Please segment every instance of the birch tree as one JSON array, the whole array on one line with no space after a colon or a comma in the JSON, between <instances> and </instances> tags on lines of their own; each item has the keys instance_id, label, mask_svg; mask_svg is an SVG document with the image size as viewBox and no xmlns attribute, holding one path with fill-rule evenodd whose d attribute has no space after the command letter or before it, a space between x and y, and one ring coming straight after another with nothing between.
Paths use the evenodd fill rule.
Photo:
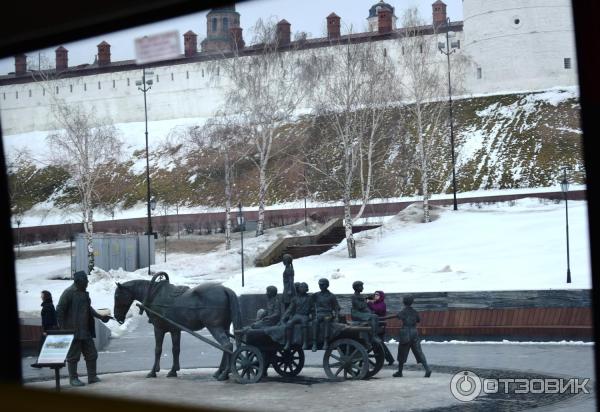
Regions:
<instances>
[{"instance_id":1,"label":"birch tree","mask_svg":"<svg viewBox=\"0 0 600 412\"><path fill-rule=\"evenodd\" d=\"M94 206L96 202L95 195L96 186L100 177L108 166L120 156L122 143L114 126L99 121L92 112L89 112L78 106L71 106L64 104L55 104L52 109L58 125L58 132L51 134L47 137L53 163L59 165L69 172L70 177L78 193L84 229L87 241L88 259L88 272L91 273L94 267L93 230L93 216Z\"/></svg>"},{"instance_id":2,"label":"birch tree","mask_svg":"<svg viewBox=\"0 0 600 412\"><path fill-rule=\"evenodd\" d=\"M225 198L225 228L226 250L231 249L231 238L232 228L231 221L232 215L231 210L233 202L233 191L234 171L237 163L247 158L249 148L246 140L247 132L244 131L244 127L239 125L233 120L221 116L217 116L211 119L202 128L194 128L190 130L190 140L193 146L197 150L201 150L209 149L215 151L215 156L211 156L216 162L220 162L220 166L222 171L222 181Z\"/></svg>"},{"instance_id":3,"label":"birch tree","mask_svg":"<svg viewBox=\"0 0 600 412\"><path fill-rule=\"evenodd\" d=\"M270 163L274 155L275 140L279 137L278 128L292 120L298 107L312 89L303 85L300 80L306 71L302 68L306 65L304 59L294 51L294 44L284 46L276 34L276 24L259 20L253 28L255 35L251 54L235 49L231 58L220 60L218 64L224 68L228 83L225 93L225 112L238 116L249 141L255 151L249 158L258 170L258 217L256 235L262 235L264 231L265 201L269 188L275 177Z\"/></svg>"},{"instance_id":4,"label":"birch tree","mask_svg":"<svg viewBox=\"0 0 600 412\"><path fill-rule=\"evenodd\" d=\"M445 131L443 127L448 115L447 108L448 90L446 65L443 57L438 49L438 39L436 35L427 35L422 31L426 23L420 18L416 7L406 11L402 19L404 28L398 40L401 53L399 64L400 70L399 82L404 96L408 103L405 107L404 129L409 140L417 143L415 167L420 176L420 185L423 201L423 222L430 223L429 190L432 172L437 165L432 164L432 155L434 151L446 146L443 133ZM454 64L453 89L458 90L462 82L464 59L456 58Z\"/></svg>"},{"instance_id":5,"label":"birch tree","mask_svg":"<svg viewBox=\"0 0 600 412\"><path fill-rule=\"evenodd\" d=\"M384 137L383 122L385 115L391 104L399 99L394 83L394 67L383 46L373 41L358 42L349 37L325 51L317 51L313 53L312 62L318 69L318 85L315 96L315 116L332 128L332 144L339 147L338 156L334 159L329 159L320 166L318 162L309 162L309 166L318 171L332 181L340 189L344 210L344 221L348 255L351 259L356 257L356 248L353 233L353 222L363 214L372 193L376 158L376 151L386 149L380 147ZM351 208L356 186L359 186L361 205L357 215L353 216Z\"/></svg>"}]
</instances>

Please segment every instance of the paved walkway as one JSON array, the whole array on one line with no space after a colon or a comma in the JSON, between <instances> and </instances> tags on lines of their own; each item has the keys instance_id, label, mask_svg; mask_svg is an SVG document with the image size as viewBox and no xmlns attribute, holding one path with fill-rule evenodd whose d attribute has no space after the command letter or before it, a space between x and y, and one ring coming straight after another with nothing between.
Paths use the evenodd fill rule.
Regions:
<instances>
[{"instance_id":1,"label":"paved walkway","mask_svg":"<svg viewBox=\"0 0 600 412\"><path fill-rule=\"evenodd\" d=\"M267 381L254 385L240 385L233 382L215 382L210 375L222 356L218 350L184 333L182 338L180 378L168 379L164 377L171 365L171 348L169 334L163 347L162 370L156 380L143 378L153 363L154 341L152 327L141 317L137 328L121 337L113 339L107 348L99 354L99 370L104 383L78 388L68 387L64 389L93 393L97 391L120 396L142 393L144 397L165 401L177 401L182 394L190 395L191 403L244 409L293 410L320 408L326 410L342 407L346 410L364 409L366 400L376 400L378 410L442 410L453 405L461 410L467 410L452 397L449 390L452 374L458 370L471 368L486 373L486 369L497 376L506 377L538 374L556 377L570 377L591 378L595 383L593 346L573 345L443 344L424 344L423 348L434 371L432 378L423 380L421 368L412 364L415 360L410 355L406 379L395 379L391 377L394 367L386 367L371 381L333 383L325 380L325 374L321 366L323 353L306 351L306 365L301 374L304 378L296 382L277 379L271 368ZM578 395L552 405L545 405L543 410L558 411L567 408L572 412L597 410L594 393L590 395ZM53 372L47 369L39 370L30 367L36 358L25 358L22 362L25 382L45 381L31 385L52 388ZM79 364L81 375L85 374L84 361ZM266 406L261 403L261 399L273 401ZM397 346L392 344L389 349L395 354ZM302 399L302 403L296 409L297 399ZM61 369L62 375L66 377L66 369ZM336 394L335 400L326 394ZM202 331L203 335L209 336L208 332ZM503 407L496 410L507 410Z\"/></svg>"}]
</instances>

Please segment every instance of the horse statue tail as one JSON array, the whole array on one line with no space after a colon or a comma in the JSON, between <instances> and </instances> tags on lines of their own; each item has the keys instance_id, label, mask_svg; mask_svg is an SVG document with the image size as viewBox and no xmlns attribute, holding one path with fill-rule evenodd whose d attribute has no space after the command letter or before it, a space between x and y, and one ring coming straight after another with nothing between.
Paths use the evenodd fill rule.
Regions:
<instances>
[{"instance_id":1,"label":"horse statue tail","mask_svg":"<svg viewBox=\"0 0 600 412\"><path fill-rule=\"evenodd\" d=\"M231 317L232 322L234 327L234 330L238 330L242 328L242 321L241 312L237 295L229 288L225 288L225 292L228 298Z\"/></svg>"}]
</instances>

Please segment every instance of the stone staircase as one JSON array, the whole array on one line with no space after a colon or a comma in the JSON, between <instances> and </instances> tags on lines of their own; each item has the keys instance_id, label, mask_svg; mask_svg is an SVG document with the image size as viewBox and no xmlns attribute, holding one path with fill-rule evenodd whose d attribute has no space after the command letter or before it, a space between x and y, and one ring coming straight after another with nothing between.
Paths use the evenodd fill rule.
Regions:
<instances>
[{"instance_id":1,"label":"stone staircase","mask_svg":"<svg viewBox=\"0 0 600 412\"><path fill-rule=\"evenodd\" d=\"M342 218L330 220L320 232L310 236L292 237L281 239L276 242L255 260L255 266L266 266L281 262L283 254L290 254L295 259L303 257L321 254L334 247L344 240L345 236L345 229L342 225ZM357 233L366 230L377 228L380 225L353 226L353 233Z\"/></svg>"}]
</instances>

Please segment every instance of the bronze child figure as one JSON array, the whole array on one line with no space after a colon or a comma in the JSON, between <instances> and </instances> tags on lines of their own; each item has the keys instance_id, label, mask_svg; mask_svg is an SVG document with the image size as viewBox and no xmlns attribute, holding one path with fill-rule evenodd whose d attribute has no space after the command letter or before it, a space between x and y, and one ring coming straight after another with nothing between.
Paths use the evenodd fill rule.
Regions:
<instances>
[{"instance_id":1,"label":"bronze child figure","mask_svg":"<svg viewBox=\"0 0 600 412\"><path fill-rule=\"evenodd\" d=\"M371 327L373 335L373 342L380 343L382 342L378 334L379 319L378 316L370 311L365 297L360 294L363 290L363 281L355 281L352 285L354 292L351 301L352 302L351 313L352 320L363 321L368 322Z\"/></svg>"},{"instance_id":2,"label":"bronze child figure","mask_svg":"<svg viewBox=\"0 0 600 412\"><path fill-rule=\"evenodd\" d=\"M327 349L328 345L329 332L330 328L330 323L337 320L340 309L340 307L336 298L328 289L329 283L328 279L323 278L318 281L320 291L312 294L311 296L312 304L315 309L315 315L313 319L313 343L312 350L313 352L317 351L317 336L319 328L319 325L323 324L323 340L324 342L323 349Z\"/></svg>"},{"instance_id":3,"label":"bronze child figure","mask_svg":"<svg viewBox=\"0 0 600 412\"><path fill-rule=\"evenodd\" d=\"M301 349L307 349L307 327L309 319L312 317L312 310L311 297L307 293L309 288L305 282L303 282L298 284L298 293L292 300L282 318L282 322L286 325L286 342L283 350L289 350L293 338L294 326L299 323L301 325L303 345Z\"/></svg>"},{"instance_id":4,"label":"bronze child figure","mask_svg":"<svg viewBox=\"0 0 600 412\"><path fill-rule=\"evenodd\" d=\"M266 310L259 310L257 315L257 319L251 326L252 329L259 329L264 327L277 325L279 323L281 316L281 303L277 295L277 288L271 285L266 288L267 301L267 305Z\"/></svg>"},{"instance_id":5,"label":"bronze child figure","mask_svg":"<svg viewBox=\"0 0 600 412\"><path fill-rule=\"evenodd\" d=\"M418 313L412 306L414 299L411 295L403 297L403 302L405 306L396 316L402 321L398 339L399 343L398 350L398 370L392 377L402 377L403 366L407 359L409 351L412 350L414 356L417 362L422 364L425 369L425 377L430 377L432 372L427 363L426 358L422 350L416 324L420 322L420 318Z\"/></svg>"}]
</instances>

